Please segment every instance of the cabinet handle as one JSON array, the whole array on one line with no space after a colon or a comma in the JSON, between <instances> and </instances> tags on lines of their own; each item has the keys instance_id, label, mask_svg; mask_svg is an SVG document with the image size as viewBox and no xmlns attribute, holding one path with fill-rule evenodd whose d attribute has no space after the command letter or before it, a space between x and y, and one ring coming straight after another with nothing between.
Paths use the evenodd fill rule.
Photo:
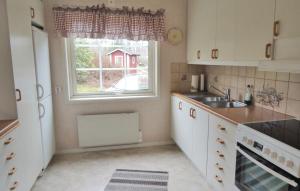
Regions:
<instances>
[{"instance_id":1,"label":"cabinet handle","mask_svg":"<svg viewBox=\"0 0 300 191\"><path fill-rule=\"evenodd\" d=\"M197 52L197 59L200 59L200 53L201 53L199 49Z\"/></svg>"},{"instance_id":2,"label":"cabinet handle","mask_svg":"<svg viewBox=\"0 0 300 191\"><path fill-rule=\"evenodd\" d=\"M8 161L12 160L15 156L15 153L13 152L11 153L10 154L10 155L6 157L7 162Z\"/></svg>"},{"instance_id":3,"label":"cabinet handle","mask_svg":"<svg viewBox=\"0 0 300 191\"><path fill-rule=\"evenodd\" d=\"M215 178L217 182L222 183L223 183L223 180L217 175L215 175Z\"/></svg>"},{"instance_id":4,"label":"cabinet handle","mask_svg":"<svg viewBox=\"0 0 300 191\"><path fill-rule=\"evenodd\" d=\"M16 101L18 102L22 100L22 96L21 91L20 89L16 89L16 91L18 95Z\"/></svg>"},{"instance_id":5,"label":"cabinet handle","mask_svg":"<svg viewBox=\"0 0 300 191\"><path fill-rule=\"evenodd\" d=\"M11 137L9 138L5 141L4 140L4 145L9 145L13 140L13 138Z\"/></svg>"},{"instance_id":6,"label":"cabinet handle","mask_svg":"<svg viewBox=\"0 0 300 191\"><path fill-rule=\"evenodd\" d=\"M35 18L35 10L32 6L30 9L31 13L31 17L32 19Z\"/></svg>"},{"instance_id":7,"label":"cabinet handle","mask_svg":"<svg viewBox=\"0 0 300 191\"><path fill-rule=\"evenodd\" d=\"M273 29L273 35L276 37L278 37L280 33L279 31L280 27L280 20L279 22L278 20L274 22Z\"/></svg>"},{"instance_id":8,"label":"cabinet handle","mask_svg":"<svg viewBox=\"0 0 300 191\"><path fill-rule=\"evenodd\" d=\"M226 131L226 128L219 124L217 125L218 129L219 129L223 131Z\"/></svg>"},{"instance_id":9,"label":"cabinet handle","mask_svg":"<svg viewBox=\"0 0 300 191\"><path fill-rule=\"evenodd\" d=\"M219 50L217 49L215 49L214 54L214 59L218 59Z\"/></svg>"},{"instance_id":10,"label":"cabinet handle","mask_svg":"<svg viewBox=\"0 0 300 191\"><path fill-rule=\"evenodd\" d=\"M11 187L8 189L11 191L15 190L17 188L18 184L18 182L16 180Z\"/></svg>"},{"instance_id":11,"label":"cabinet handle","mask_svg":"<svg viewBox=\"0 0 300 191\"><path fill-rule=\"evenodd\" d=\"M225 141L220 138L217 138L217 142L223 145L225 144Z\"/></svg>"},{"instance_id":12,"label":"cabinet handle","mask_svg":"<svg viewBox=\"0 0 300 191\"><path fill-rule=\"evenodd\" d=\"M220 163L217 163L215 164L217 168L221 171L223 171L225 169L218 164Z\"/></svg>"},{"instance_id":13,"label":"cabinet handle","mask_svg":"<svg viewBox=\"0 0 300 191\"><path fill-rule=\"evenodd\" d=\"M178 105L179 110L182 110L182 102L180 101Z\"/></svg>"},{"instance_id":14,"label":"cabinet handle","mask_svg":"<svg viewBox=\"0 0 300 191\"><path fill-rule=\"evenodd\" d=\"M265 53L265 57L269 59L269 57L270 59L272 54L271 47L272 49L272 44L271 43L267 43L269 44L266 44Z\"/></svg>"},{"instance_id":15,"label":"cabinet handle","mask_svg":"<svg viewBox=\"0 0 300 191\"><path fill-rule=\"evenodd\" d=\"M16 168L14 167L8 172L8 176L11 176L15 174L16 172Z\"/></svg>"},{"instance_id":16,"label":"cabinet handle","mask_svg":"<svg viewBox=\"0 0 300 191\"><path fill-rule=\"evenodd\" d=\"M196 110L192 108L190 108L190 118L191 116L194 120L196 117Z\"/></svg>"},{"instance_id":17,"label":"cabinet handle","mask_svg":"<svg viewBox=\"0 0 300 191\"><path fill-rule=\"evenodd\" d=\"M224 154L223 154L219 151L217 151L217 153L220 158L224 158Z\"/></svg>"},{"instance_id":18,"label":"cabinet handle","mask_svg":"<svg viewBox=\"0 0 300 191\"><path fill-rule=\"evenodd\" d=\"M211 58L214 59L215 57L214 58L214 53L215 49L212 49L211 52Z\"/></svg>"}]
</instances>

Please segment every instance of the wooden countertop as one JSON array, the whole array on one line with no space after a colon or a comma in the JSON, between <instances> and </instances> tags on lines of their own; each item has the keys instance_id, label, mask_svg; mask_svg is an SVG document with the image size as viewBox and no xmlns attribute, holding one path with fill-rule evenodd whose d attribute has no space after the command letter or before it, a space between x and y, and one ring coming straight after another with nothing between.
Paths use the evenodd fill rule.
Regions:
<instances>
[{"instance_id":1,"label":"wooden countertop","mask_svg":"<svg viewBox=\"0 0 300 191\"><path fill-rule=\"evenodd\" d=\"M19 121L17 119L14 119L10 120L0 120L0 138L6 134L13 129L19 126Z\"/></svg>"},{"instance_id":2,"label":"wooden countertop","mask_svg":"<svg viewBox=\"0 0 300 191\"><path fill-rule=\"evenodd\" d=\"M242 108L213 108L206 105L201 102L189 98L183 94L177 93L173 93L171 94L182 99L209 112L226 120L234 124L241 124L250 122L271 121L289 119L295 118L294 117L284 114L267 109L257 106L250 106Z\"/></svg>"}]
</instances>

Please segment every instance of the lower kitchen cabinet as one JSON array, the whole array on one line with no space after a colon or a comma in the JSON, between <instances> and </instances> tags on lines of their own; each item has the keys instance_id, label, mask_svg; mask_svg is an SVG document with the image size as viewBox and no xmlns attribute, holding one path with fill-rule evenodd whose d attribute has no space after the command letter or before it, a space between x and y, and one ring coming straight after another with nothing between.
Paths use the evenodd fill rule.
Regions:
<instances>
[{"instance_id":1,"label":"lower kitchen cabinet","mask_svg":"<svg viewBox=\"0 0 300 191\"><path fill-rule=\"evenodd\" d=\"M175 96L172 96L172 108L171 112L172 118L172 137L176 143L199 170L204 177L205 175L209 184L215 191L235 190L234 181L235 176L236 144L236 125L226 121L202 109Z\"/></svg>"}]
</instances>

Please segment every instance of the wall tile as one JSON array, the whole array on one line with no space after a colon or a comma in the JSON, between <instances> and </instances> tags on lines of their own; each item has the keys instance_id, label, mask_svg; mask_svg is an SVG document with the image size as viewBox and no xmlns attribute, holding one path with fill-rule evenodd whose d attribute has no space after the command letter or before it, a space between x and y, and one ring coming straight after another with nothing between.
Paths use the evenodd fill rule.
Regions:
<instances>
[{"instance_id":1,"label":"wall tile","mask_svg":"<svg viewBox=\"0 0 300 191\"><path fill-rule=\"evenodd\" d=\"M246 78L246 86L251 85L249 86L254 86L255 82L255 79L253 78L248 78L250 77Z\"/></svg>"},{"instance_id":2,"label":"wall tile","mask_svg":"<svg viewBox=\"0 0 300 191\"><path fill-rule=\"evenodd\" d=\"M275 82L277 81L273 80L265 80L264 88L275 88L275 84L277 84Z\"/></svg>"},{"instance_id":3,"label":"wall tile","mask_svg":"<svg viewBox=\"0 0 300 191\"><path fill-rule=\"evenodd\" d=\"M289 87L288 96L289 99L300 100L300 83L291 83L293 82L289 83Z\"/></svg>"},{"instance_id":4,"label":"wall tile","mask_svg":"<svg viewBox=\"0 0 300 191\"><path fill-rule=\"evenodd\" d=\"M246 87L246 78L244 77L239 77L238 80L238 88L241 89L245 89Z\"/></svg>"},{"instance_id":5,"label":"wall tile","mask_svg":"<svg viewBox=\"0 0 300 191\"><path fill-rule=\"evenodd\" d=\"M278 93L283 93L283 97L286 98L287 98L288 93L289 83L287 82L280 81L276 81L276 85L275 86Z\"/></svg>"},{"instance_id":6,"label":"wall tile","mask_svg":"<svg viewBox=\"0 0 300 191\"><path fill-rule=\"evenodd\" d=\"M255 77L255 72L256 68L254 67L247 67L246 70L246 76L249 77Z\"/></svg>"},{"instance_id":7,"label":"wall tile","mask_svg":"<svg viewBox=\"0 0 300 191\"><path fill-rule=\"evenodd\" d=\"M239 76L245 77L246 75L246 67L242 66L240 67L239 68Z\"/></svg>"},{"instance_id":8,"label":"wall tile","mask_svg":"<svg viewBox=\"0 0 300 191\"><path fill-rule=\"evenodd\" d=\"M265 72L265 79L272 80L276 80L276 72Z\"/></svg>"},{"instance_id":9,"label":"wall tile","mask_svg":"<svg viewBox=\"0 0 300 191\"><path fill-rule=\"evenodd\" d=\"M274 112L275 111L282 113L286 113L287 104L287 100L286 99L282 101L279 103L279 106L275 106L274 108Z\"/></svg>"},{"instance_id":10,"label":"wall tile","mask_svg":"<svg viewBox=\"0 0 300 191\"><path fill-rule=\"evenodd\" d=\"M178 73L179 71L180 64L178 63L172 63L171 66L171 72L174 73Z\"/></svg>"},{"instance_id":11,"label":"wall tile","mask_svg":"<svg viewBox=\"0 0 300 191\"><path fill-rule=\"evenodd\" d=\"M237 88L238 86L238 77L236 76L231 76L231 87Z\"/></svg>"},{"instance_id":12,"label":"wall tile","mask_svg":"<svg viewBox=\"0 0 300 191\"><path fill-rule=\"evenodd\" d=\"M283 72L278 72L276 78L276 80L281 81L289 81L289 73Z\"/></svg>"},{"instance_id":13,"label":"wall tile","mask_svg":"<svg viewBox=\"0 0 300 191\"><path fill-rule=\"evenodd\" d=\"M297 117L297 119L300 119L300 101L292 100L288 100L287 103L287 114Z\"/></svg>"},{"instance_id":14,"label":"wall tile","mask_svg":"<svg viewBox=\"0 0 300 191\"><path fill-rule=\"evenodd\" d=\"M293 82L300 82L300 74L291 73L290 76L290 81Z\"/></svg>"},{"instance_id":15,"label":"wall tile","mask_svg":"<svg viewBox=\"0 0 300 191\"><path fill-rule=\"evenodd\" d=\"M225 68L225 75L231 75L232 71L232 67L230 66L226 67Z\"/></svg>"},{"instance_id":16,"label":"wall tile","mask_svg":"<svg viewBox=\"0 0 300 191\"><path fill-rule=\"evenodd\" d=\"M172 73L171 78L171 82L179 82L180 80L180 74L178 73Z\"/></svg>"},{"instance_id":17,"label":"wall tile","mask_svg":"<svg viewBox=\"0 0 300 191\"><path fill-rule=\"evenodd\" d=\"M258 71L258 70L256 67L255 78L259 78L264 79L265 77L265 72L263 71Z\"/></svg>"},{"instance_id":18,"label":"wall tile","mask_svg":"<svg viewBox=\"0 0 300 191\"><path fill-rule=\"evenodd\" d=\"M239 67L235 66L234 65L231 69L231 75L238 76L239 72Z\"/></svg>"},{"instance_id":19,"label":"wall tile","mask_svg":"<svg viewBox=\"0 0 300 191\"><path fill-rule=\"evenodd\" d=\"M188 65L183 63L181 64L180 65L180 72L183 73L187 73L188 71Z\"/></svg>"},{"instance_id":20,"label":"wall tile","mask_svg":"<svg viewBox=\"0 0 300 191\"><path fill-rule=\"evenodd\" d=\"M256 78L255 81L254 90L257 91L262 91L264 87L264 79L260 79Z\"/></svg>"}]
</instances>

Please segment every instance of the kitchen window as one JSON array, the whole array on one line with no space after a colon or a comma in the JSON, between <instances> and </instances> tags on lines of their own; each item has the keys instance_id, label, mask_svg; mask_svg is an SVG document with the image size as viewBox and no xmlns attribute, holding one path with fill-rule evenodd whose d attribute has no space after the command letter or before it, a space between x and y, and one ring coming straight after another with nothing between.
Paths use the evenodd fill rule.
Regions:
<instances>
[{"instance_id":1,"label":"kitchen window","mask_svg":"<svg viewBox=\"0 0 300 191\"><path fill-rule=\"evenodd\" d=\"M79 100L121 98L148 97L154 97L158 94L157 90L158 74L157 66L158 62L157 55L158 43L153 41L141 41L119 40L97 39L68 38L67 42L68 52L69 94L70 100Z\"/></svg>"}]
</instances>

